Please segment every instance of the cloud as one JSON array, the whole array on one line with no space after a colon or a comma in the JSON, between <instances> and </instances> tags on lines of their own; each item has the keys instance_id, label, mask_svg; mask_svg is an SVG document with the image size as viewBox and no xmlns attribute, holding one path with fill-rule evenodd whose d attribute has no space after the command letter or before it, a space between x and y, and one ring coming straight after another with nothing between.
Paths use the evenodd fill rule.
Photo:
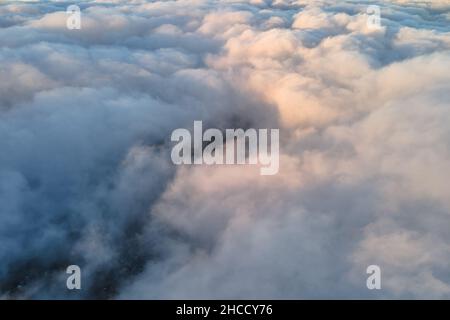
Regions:
<instances>
[{"instance_id":1,"label":"cloud","mask_svg":"<svg viewBox=\"0 0 450 320\"><path fill-rule=\"evenodd\" d=\"M227 1L188 0L182 1L82 1L82 30L66 29L66 2L16 2L0 4L0 261L0 298L446 298L450 296L450 274L445 267L450 255L448 229L450 208L448 183L450 168L449 90L450 34L447 1L371 1L381 7L381 29L367 27L367 2L305 1ZM205 128L280 128L280 173L274 176L260 176L258 166L174 166L170 160L170 133L177 128L192 128L193 120L203 120ZM65 288L65 267L78 263L83 273L83 291L71 292ZM366 290L366 266L377 263L382 269L382 291Z\"/></svg>"}]
</instances>

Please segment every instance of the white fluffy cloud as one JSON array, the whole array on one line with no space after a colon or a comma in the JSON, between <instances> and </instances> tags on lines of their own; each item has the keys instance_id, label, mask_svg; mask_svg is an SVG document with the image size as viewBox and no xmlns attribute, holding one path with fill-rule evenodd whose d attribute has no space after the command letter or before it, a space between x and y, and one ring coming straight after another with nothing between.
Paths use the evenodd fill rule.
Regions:
<instances>
[{"instance_id":1,"label":"white fluffy cloud","mask_svg":"<svg viewBox=\"0 0 450 320\"><path fill-rule=\"evenodd\" d=\"M22 3L17 1L0 4L0 261L0 297L49 298L63 297L92 298L435 298L450 297L450 237L447 232L450 221L450 85L450 49L449 6L447 1L370 1L381 8L381 29L367 27L367 1L230 1L187 0L181 1L82 1L82 30L66 29L66 2ZM280 128L280 173L275 176L260 176L254 166L173 166L170 161L170 132L179 127L191 128L194 120L203 120L208 127ZM66 292L64 267L74 263L82 267L85 289L80 293ZM372 263L381 266L383 291L367 291L365 268Z\"/></svg>"}]
</instances>

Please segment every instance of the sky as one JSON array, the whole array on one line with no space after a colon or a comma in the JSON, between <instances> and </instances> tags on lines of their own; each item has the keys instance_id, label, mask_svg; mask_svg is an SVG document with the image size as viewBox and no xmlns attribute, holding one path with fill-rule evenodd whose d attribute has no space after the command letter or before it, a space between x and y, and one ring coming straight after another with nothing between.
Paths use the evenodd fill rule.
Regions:
<instances>
[{"instance_id":1,"label":"sky","mask_svg":"<svg viewBox=\"0 0 450 320\"><path fill-rule=\"evenodd\" d=\"M194 298L345 299L450 298L450 4L447 0L425 1L238 0L106 1L0 1L0 298L39 299L190 299ZM280 133L280 163L278 175L260 176L258 165L174 165L171 161L171 133L178 128L192 128L194 120L201 120L207 128L278 128ZM66 266L79 265L82 273L82 290L66 289ZM366 267L378 264L382 273L381 290L368 290ZM68 30L66 8L75 2L81 9L81 29ZM379 5L382 25L376 29L367 24L369 5Z\"/></svg>"}]
</instances>

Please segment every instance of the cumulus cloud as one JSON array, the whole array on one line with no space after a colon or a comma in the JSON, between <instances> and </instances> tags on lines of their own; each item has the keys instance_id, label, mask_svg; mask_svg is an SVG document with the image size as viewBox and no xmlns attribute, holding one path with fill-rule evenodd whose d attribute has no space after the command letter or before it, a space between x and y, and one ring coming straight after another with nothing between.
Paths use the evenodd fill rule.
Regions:
<instances>
[{"instance_id":1,"label":"cumulus cloud","mask_svg":"<svg viewBox=\"0 0 450 320\"><path fill-rule=\"evenodd\" d=\"M450 18L448 1L227 1L87 1L81 2L82 30L66 29L66 1L35 3L14 1L0 4L0 278L0 298L433 298L450 298L450 274L447 262L450 257L450 192L448 186L450 167L450 74ZM280 173L274 176L260 176L258 166L174 166L170 159L170 133L177 128L192 128L193 120L203 120L205 128L280 128ZM82 267L83 291L70 292L65 288L65 268L72 263ZM383 290L375 292L366 289L366 267L372 264L381 266ZM374 29L367 25L367 5L380 5L382 27Z\"/></svg>"}]
</instances>

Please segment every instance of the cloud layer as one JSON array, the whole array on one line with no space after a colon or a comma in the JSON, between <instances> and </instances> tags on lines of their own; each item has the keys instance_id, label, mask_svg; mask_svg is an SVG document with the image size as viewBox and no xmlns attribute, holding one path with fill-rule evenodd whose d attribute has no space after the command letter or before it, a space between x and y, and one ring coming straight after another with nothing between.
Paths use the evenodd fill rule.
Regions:
<instances>
[{"instance_id":1,"label":"cloud layer","mask_svg":"<svg viewBox=\"0 0 450 320\"><path fill-rule=\"evenodd\" d=\"M67 30L66 2L10 2L0 4L0 260L0 298L443 298L450 298L450 190L447 185L450 177L450 17L448 1L290 1L286 0L218 1L196 0L149 2L150 1L81 1L82 30ZM280 173L274 176L260 176L258 166L174 166L170 160L170 133L178 127L191 128L194 120L203 120L205 126L219 128L280 128ZM65 288L65 268L72 263L81 266L83 291L71 292ZM382 291L366 289L366 266L378 264L382 271ZM381 6L381 29L368 28L366 9L372 4Z\"/></svg>"}]
</instances>

